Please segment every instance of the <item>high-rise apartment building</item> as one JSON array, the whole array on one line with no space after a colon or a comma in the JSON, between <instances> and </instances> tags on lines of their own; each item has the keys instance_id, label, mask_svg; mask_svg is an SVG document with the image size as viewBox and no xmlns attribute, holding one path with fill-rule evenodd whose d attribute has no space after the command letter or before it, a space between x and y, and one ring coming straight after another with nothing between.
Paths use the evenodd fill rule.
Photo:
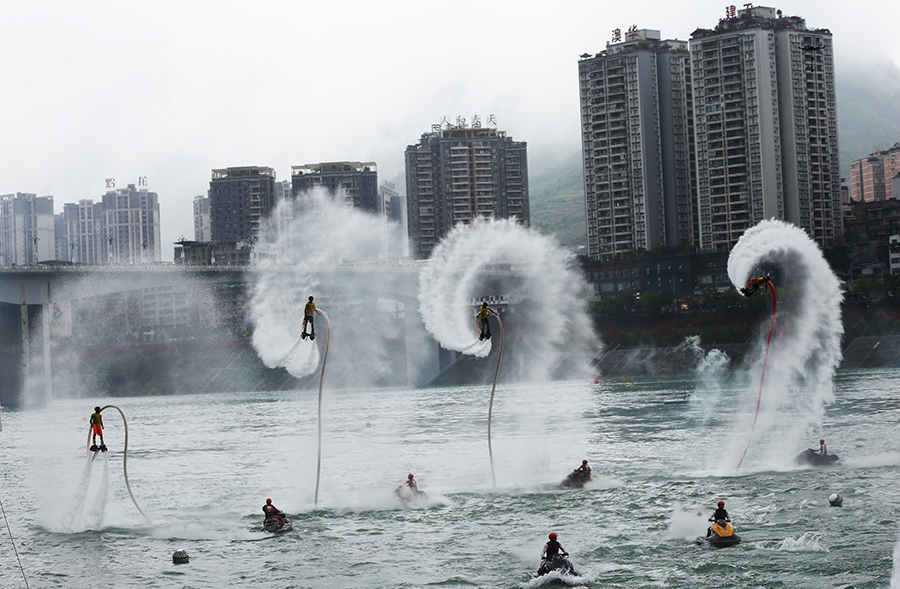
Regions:
<instances>
[{"instance_id":1,"label":"high-rise apartment building","mask_svg":"<svg viewBox=\"0 0 900 589\"><path fill-rule=\"evenodd\" d=\"M16 193L0 196L0 265L29 265L55 259L55 234L53 204L53 196L40 197L29 193Z\"/></svg>"},{"instance_id":2,"label":"high-rise apartment building","mask_svg":"<svg viewBox=\"0 0 900 589\"><path fill-rule=\"evenodd\" d=\"M158 195L148 190L144 184L139 189L132 183L125 188L111 188L102 196L102 213L101 218L103 234L101 242L101 259L106 258L107 263L122 264L147 264L161 261L160 225Z\"/></svg>"},{"instance_id":3,"label":"high-rise apartment building","mask_svg":"<svg viewBox=\"0 0 900 589\"><path fill-rule=\"evenodd\" d=\"M499 218L514 218L527 227L530 223L528 191L527 144L507 137L506 132L482 126L476 117L472 127L467 127L461 117L455 125L433 125L431 132L423 134L417 144L408 146L405 152L406 168L408 230L411 256L418 259L427 258L435 246L457 223L468 223L477 217Z\"/></svg>"},{"instance_id":4,"label":"high-rise apartment building","mask_svg":"<svg viewBox=\"0 0 900 589\"><path fill-rule=\"evenodd\" d=\"M324 187L330 194L341 197L355 208L376 214L382 211L378 197L377 168L375 162L331 162L293 166L291 179L294 197L316 187Z\"/></svg>"},{"instance_id":5,"label":"high-rise apartment building","mask_svg":"<svg viewBox=\"0 0 900 589\"><path fill-rule=\"evenodd\" d=\"M691 93L691 63L686 41L661 40L659 31L631 28L623 41L608 43L605 51L595 55L583 54L579 63L582 138L588 245L588 254L592 259L607 260L622 251L651 248L658 244L668 245L689 244L695 240L695 201L693 197L693 103Z\"/></svg>"},{"instance_id":6,"label":"high-rise apartment building","mask_svg":"<svg viewBox=\"0 0 900 589\"><path fill-rule=\"evenodd\" d=\"M108 257L102 257L102 253L107 249L103 246L105 233L103 223L104 219L102 202L95 203L92 199L84 199L76 203L65 203L62 214L65 230L64 237L68 254L66 258L69 262L84 264L101 264L109 262Z\"/></svg>"},{"instance_id":7,"label":"high-rise apartment building","mask_svg":"<svg viewBox=\"0 0 900 589\"><path fill-rule=\"evenodd\" d=\"M862 201L869 202L890 199L900 197L894 190L894 181L900 174L900 143L885 151L877 151L865 157L854 160L851 164L851 177L850 181L851 197L854 201Z\"/></svg>"},{"instance_id":8,"label":"high-rise apartment building","mask_svg":"<svg viewBox=\"0 0 900 589\"><path fill-rule=\"evenodd\" d=\"M731 6L729 14L713 29L698 29L690 36L696 140L699 223L699 247L704 250L729 250L745 230L765 218L782 218L803 228L823 247L832 245L842 237L840 183L832 44L832 34L826 29L808 29L802 17L784 17L772 7L750 7L738 10Z\"/></svg>"},{"instance_id":9,"label":"high-rise apartment building","mask_svg":"<svg viewBox=\"0 0 900 589\"><path fill-rule=\"evenodd\" d=\"M231 168L212 170L212 177L209 190L210 208L210 240L223 243L258 238L261 224L275 206L275 171L268 167L235 167Z\"/></svg>"},{"instance_id":10,"label":"high-rise apartment building","mask_svg":"<svg viewBox=\"0 0 900 589\"><path fill-rule=\"evenodd\" d=\"M210 201L209 196L197 195L193 200L194 240L198 242L206 242L211 240L211 226Z\"/></svg>"}]
</instances>

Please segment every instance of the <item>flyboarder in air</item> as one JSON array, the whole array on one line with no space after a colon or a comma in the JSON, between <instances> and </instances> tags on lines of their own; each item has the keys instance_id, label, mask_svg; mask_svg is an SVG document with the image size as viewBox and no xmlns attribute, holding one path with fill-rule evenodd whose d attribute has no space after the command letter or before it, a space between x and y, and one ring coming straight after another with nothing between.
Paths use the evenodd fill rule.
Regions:
<instances>
[{"instance_id":1,"label":"flyboarder in air","mask_svg":"<svg viewBox=\"0 0 900 589\"><path fill-rule=\"evenodd\" d=\"M496 313L488 306L486 301L484 301L478 310L477 315L480 332L479 341L491 338L490 324L489 319L489 314Z\"/></svg>"},{"instance_id":2,"label":"flyboarder in air","mask_svg":"<svg viewBox=\"0 0 900 589\"><path fill-rule=\"evenodd\" d=\"M770 280L768 276L764 276L751 279L745 287L740 289L740 291L744 296L749 297L755 293L761 286L767 289Z\"/></svg>"},{"instance_id":3,"label":"flyboarder in air","mask_svg":"<svg viewBox=\"0 0 900 589\"><path fill-rule=\"evenodd\" d=\"M314 316L316 312L316 306L313 301L313 296L310 296L304 308L304 317L302 325L302 331L301 338L305 340L308 336L311 340L315 340ZM307 335L306 328L308 323L311 328L311 333Z\"/></svg>"},{"instance_id":4,"label":"flyboarder in air","mask_svg":"<svg viewBox=\"0 0 900 589\"><path fill-rule=\"evenodd\" d=\"M92 428L92 441L93 445L90 447L90 451L101 451L106 452L107 448L104 442L102 429L103 425L102 421L101 408L97 406L90 418L90 424ZM96 439L99 434L101 443L99 447L96 444Z\"/></svg>"}]
</instances>

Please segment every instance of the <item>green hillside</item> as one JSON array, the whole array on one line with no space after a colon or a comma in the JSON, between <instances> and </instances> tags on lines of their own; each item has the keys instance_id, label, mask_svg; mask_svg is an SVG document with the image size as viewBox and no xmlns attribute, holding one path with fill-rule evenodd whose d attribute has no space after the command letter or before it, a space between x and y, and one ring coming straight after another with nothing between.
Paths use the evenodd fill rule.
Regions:
<instances>
[{"instance_id":1,"label":"green hillside","mask_svg":"<svg viewBox=\"0 0 900 589\"><path fill-rule=\"evenodd\" d=\"M565 246L586 245L585 210L581 153L578 151L559 163L529 177L529 190L531 221L532 226L545 233L552 234Z\"/></svg>"}]
</instances>

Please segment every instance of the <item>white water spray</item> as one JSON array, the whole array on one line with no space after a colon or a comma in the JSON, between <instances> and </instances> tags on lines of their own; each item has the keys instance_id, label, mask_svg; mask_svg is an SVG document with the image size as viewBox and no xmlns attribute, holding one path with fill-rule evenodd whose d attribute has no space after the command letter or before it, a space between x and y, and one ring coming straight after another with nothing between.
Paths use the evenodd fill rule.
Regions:
<instances>
[{"instance_id":1,"label":"white water spray","mask_svg":"<svg viewBox=\"0 0 900 589\"><path fill-rule=\"evenodd\" d=\"M900 540L895 545L893 553L893 564L890 585L890 589L900 589Z\"/></svg>"},{"instance_id":2,"label":"white water spray","mask_svg":"<svg viewBox=\"0 0 900 589\"><path fill-rule=\"evenodd\" d=\"M60 529L64 532L69 532L80 531L84 529L82 520L92 472L92 463L91 459L87 459L80 479L75 488L70 507L63 514L60 518Z\"/></svg>"},{"instance_id":3,"label":"white water spray","mask_svg":"<svg viewBox=\"0 0 900 589\"><path fill-rule=\"evenodd\" d=\"M280 202L262 229L260 238L254 249L256 256L253 285L249 306L255 325L252 342L260 357L268 367L285 367L295 378L313 374L319 364L319 350L314 341L300 339L303 310L308 296L316 296L316 303L320 303L323 286L319 275L329 269L353 267L359 274L355 283L335 293L346 298L351 289L364 289L368 283L379 279L378 265L388 262L384 252L398 252L396 227L392 224L386 226L381 218L353 208L340 193L332 196L322 189L299 195L296 200ZM358 363L368 362L370 374L390 370L364 354L375 354L383 347L370 340L361 341L359 331L353 334L361 349L353 352ZM372 326L368 336L380 337L375 330L387 331L383 326ZM353 325L357 329L366 327L366 320L357 321ZM352 321L343 311L339 316L347 325ZM369 321L373 320L372 313L362 313ZM340 358L341 350L333 350Z\"/></svg>"},{"instance_id":4,"label":"white water spray","mask_svg":"<svg viewBox=\"0 0 900 589\"><path fill-rule=\"evenodd\" d=\"M562 357L583 345L584 363L600 349L592 333L589 320L583 308L584 281L571 266L568 253L553 239L523 227L512 220L477 220L469 225L458 225L434 250L426 267L420 272L419 293L420 309L426 328L444 348L479 357L486 357L491 349L491 339L479 342L475 320L476 304L491 296L509 295L515 318L504 315L505 323L513 327L520 338L517 351L529 357L520 369L521 380L546 380Z\"/></svg>"},{"instance_id":5,"label":"white water spray","mask_svg":"<svg viewBox=\"0 0 900 589\"><path fill-rule=\"evenodd\" d=\"M771 220L762 222L745 232L731 252L728 262L729 277L736 288L743 288L750 279L772 272L772 281L778 290L779 302L762 391L758 423L753 436L753 446L763 446L770 460L783 459L785 448L797 447L805 435L819 436L826 405L833 400L833 375L841 359L840 343L843 330L840 315L842 295L840 284L817 246L802 229L781 221ZM762 329L756 347L757 357L750 369L751 381L761 374L768 329ZM755 405L758 391L750 382L746 406ZM753 412L752 408L747 411L747 436ZM763 327L769 328L768 317Z\"/></svg>"},{"instance_id":6,"label":"white water spray","mask_svg":"<svg viewBox=\"0 0 900 589\"><path fill-rule=\"evenodd\" d=\"M109 501L110 489L110 473L108 456L104 454L101 459L102 476L97 496L94 502L94 506L86 513L86 523L89 529L102 529L107 506Z\"/></svg>"}]
</instances>

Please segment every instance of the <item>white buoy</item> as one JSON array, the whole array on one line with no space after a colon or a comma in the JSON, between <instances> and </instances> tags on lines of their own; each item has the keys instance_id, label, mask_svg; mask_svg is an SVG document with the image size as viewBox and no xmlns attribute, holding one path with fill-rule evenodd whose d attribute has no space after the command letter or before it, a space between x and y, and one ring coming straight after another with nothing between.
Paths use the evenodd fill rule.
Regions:
<instances>
[{"instance_id":1,"label":"white buoy","mask_svg":"<svg viewBox=\"0 0 900 589\"><path fill-rule=\"evenodd\" d=\"M189 558L187 552L184 550L176 550L173 555L173 564L184 564L189 562Z\"/></svg>"},{"instance_id":2,"label":"white buoy","mask_svg":"<svg viewBox=\"0 0 900 589\"><path fill-rule=\"evenodd\" d=\"M837 507L842 507L842 497L839 493L835 493L829 496L829 502L830 506Z\"/></svg>"}]
</instances>

